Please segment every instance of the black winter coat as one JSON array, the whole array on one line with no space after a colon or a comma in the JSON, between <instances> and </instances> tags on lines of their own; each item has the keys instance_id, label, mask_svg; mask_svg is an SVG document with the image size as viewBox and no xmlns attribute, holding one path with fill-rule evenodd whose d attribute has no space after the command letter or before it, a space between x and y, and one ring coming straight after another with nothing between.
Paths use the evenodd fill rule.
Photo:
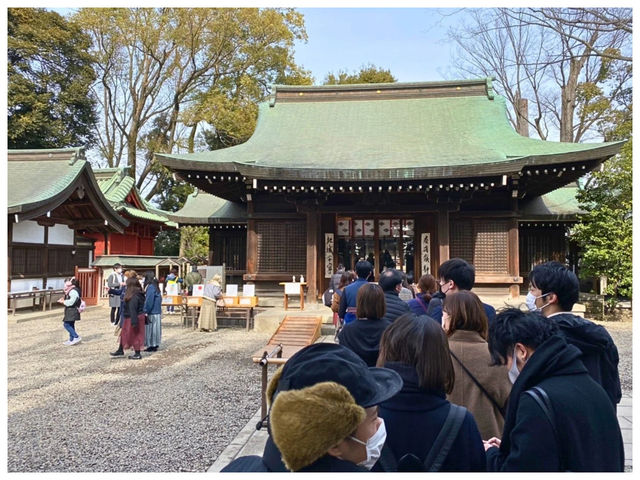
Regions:
<instances>
[{"instance_id":1,"label":"black winter coat","mask_svg":"<svg viewBox=\"0 0 640 480\"><path fill-rule=\"evenodd\" d=\"M221 472L288 472L281 459L280 452L269 435L266 443L262 458L256 455L239 457L222 469ZM350 462L339 459L329 455L325 455L311 464L301 469L300 472L367 472L367 470Z\"/></svg>"},{"instance_id":2,"label":"black winter coat","mask_svg":"<svg viewBox=\"0 0 640 480\"><path fill-rule=\"evenodd\" d=\"M367 319L357 319L345 325L338 335L338 342L342 345L350 349L366 362L369 367L375 366L379 352L380 339L384 331L392 322L382 319L373 320Z\"/></svg>"},{"instance_id":3,"label":"black winter coat","mask_svg":"<svg viewBox=\"0 0 640 480\"><path fill-rule=\"evenodd\" d=\"M494 447L487 450L487 470L492 471L516 471L520 472L539 471L624 471L624 455L623 442L615 411L606 393L590 376L580 359L580 352L575 346L568 345L562 335L555 335L538 347L522 370L511 390L500 449ZM524 392L537 385L546 392L550 400L556 421L557 439L548 419L533 398Z\"/></svg>"},{"instance_id":4,"label":"black winter coat","mask_svg":"<svg viewBox=\"0 0 640 480\"><path fill-rule=\"evenodd\" d=\"M63 322L72 322L79 321L81 317L78 308L81 302L81 292L75 286L74 289L78 292L79 296L75 303L71 306L67 306L65 305L63 318ZM64 298L67 300L69 299L69 295L67 293Z\"/></svg>"},{"instance_id":5,"label":"black winter coat","mask_svg":"<svg viewBox=\"0 0 640 480\"><path fill-rule=\"evenodd\" d=\"M403 388L397 395L379 405L379 416L384 419L387 435L385 447L390 447L397 461L408 453L412 453L423 462L443 425L451 405L444 392L427 391L420 388L415 367L395 362L388 362L383 366L394 370L400 374L403 380ZM442 466L441 471L456 472L485 471L486 463L483 443L474 418L468 410L462 425ZM379 461L372 470L376 471L381 466Z\"/></svg>"},{"instance_id":6,"label":"black winter coat","mask_svg":"<svg viewBox=\"0 0 640 480\"><path fill-rule=\"evenodd\" d=\"M130 317L132 326L137 326L138 320L138 314L143 313L143 309L145 301L145 297L143 291L137 291L132 297L132 298L125 302L124 311L124 317Z\"/></svg>"},{"instance_id":7,"label":"black winter coat","mask_svg":"<svg viewBox=\"0 0 640 480\"><path fill-rule=\"evenodd\" d=\"M557 324L568 343L577 347L581 352L581 360L592 378L603 387L615 408L620 401L622 395L618 368L619 360L618 351L610 335L605 328L581 317L568 313L562 313L551 317Z\"/></svg>"},{"instance_id":8,"label":"black winter coat","mask_svg":"<svg viewBox=\"0 0 640 480\"><path fill-rule=\"evenodd\" d=\"M386 305L386 312L383 318L385 320L392 322L397 318L406 313L412 312L408 305L405 301L399 298L398 292L394 291L390 291L384 292L385 299Z\"/></svg>"}]
</instances>

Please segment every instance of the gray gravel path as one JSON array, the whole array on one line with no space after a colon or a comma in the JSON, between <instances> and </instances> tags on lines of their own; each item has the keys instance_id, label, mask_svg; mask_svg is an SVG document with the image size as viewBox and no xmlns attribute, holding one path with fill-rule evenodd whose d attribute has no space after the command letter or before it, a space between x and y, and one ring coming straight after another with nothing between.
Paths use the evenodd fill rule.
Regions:
<instances>
[{"instance_id":1,"label":"gray gravel path","mask_svg":"<svg viewBox=\"0 0 640 480\"><path fill-rule=\"evenodd\" d=\"M159 352L142 354L144 358L138 361L121 358L113 359L107 354L116 348L116 339L108 319L108 308L96 307L86 311L77 326L83 341L74 347L61 345L67 338L59 316L16 323L10 318L8 332L8 472L112 472L141 471L152 472L205 471L260 407L260 369L250 361L250 355L265 344L270 335L235 329L224 329L211 333L197 332L180 327L178 316L163 316L163 341Z\"/></svg>"},{"instance_id":2,"label":"gray gravel path","mask_svg":"<svg viewBox=\"0 0 640 480\"><path fill-rule=\"evenodd\" d=\"M630 321L613 321L605 322L597 321L593 322L605 327L611 336L618 349L619 357L619 371L623 395L624 393L632 394L632 322Z\"/></svg>"}]
</instances>

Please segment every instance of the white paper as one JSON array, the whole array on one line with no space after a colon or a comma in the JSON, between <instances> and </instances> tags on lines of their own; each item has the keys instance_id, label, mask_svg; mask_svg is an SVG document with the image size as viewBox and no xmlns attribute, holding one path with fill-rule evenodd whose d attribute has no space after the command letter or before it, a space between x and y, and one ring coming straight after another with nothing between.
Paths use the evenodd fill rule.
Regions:
<instances>
[{"instance_id":1,"label":"white paper","mask_svg":"<svg viewBox=\"0 0 640 480\"><path fill-rule=\"evenodd\" d=\"M300 295L300 283L285 282L285 294L290 295Z\"/></svg>"},{"instance_id":2,"label":"white paper","mask_svg":"<svg viewBox=\"0 0 640 480\"><path fill-rule=\"evenodd\" d=\"M255 285L253 284L244 284L242 290L242 296L250 297L255 296Z\"/></svg>"},{"instance_id":3,"label":"white paper","mask_svg":"<svg viewBox=\"0 0 640 480\"><path fill-rule=\"evenodd\" d=\"M171 284L167 284L167 295L170 296L178 296L179 294L179 288L177 283L173 283Z\"/></svg>"},{"instance_id":4,"label":"white paper","mask_svg":"<svg viewBox=\"0 0 640 480\"><path fill-rule=\"evenodd\" d=\"M192 295L198 297L202 297L204 292L204 284L197 284L193 285L193 291Z\"/></svg>"},{"instance_id":5,"label":"white paper","mask_svg":"<svg viewBox=\"0 0 640 480\"><path fill-rule=\"evenodd\" d=\"M237 296L238 292L238 285L236 284L227 284L226 286L226 290L225 295L228 296Z\"/></svg>"}]
</instances>

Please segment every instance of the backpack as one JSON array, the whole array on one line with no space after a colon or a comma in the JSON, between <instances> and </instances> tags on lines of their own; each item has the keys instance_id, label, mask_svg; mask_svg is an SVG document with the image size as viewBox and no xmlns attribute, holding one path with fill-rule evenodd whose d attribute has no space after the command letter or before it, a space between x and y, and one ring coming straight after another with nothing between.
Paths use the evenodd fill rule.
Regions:
<instances>
[{"instance_id":1,"label":"backpack","mask_svg":"<svg viewBox=\"0 0 640 480\"><path fill-rule=\"evenodd\" d=\"M378 464L384 472L439 472L444 462L447 457L465 419L467 410L463 407L454 404L450 404L449 411L441 429L424 460L422 461L413 454L409 453L404 455L397 461L390 448L383 448Z\"/></svg>"},{"instance_id":2,"label":"backpack","mask_svg":"<svg viewBox=\"0 0 640 480\"><path fill-rule=\"evenodd\" d=\"M323 302L325 306L330 307L331 307L334 290L330 288L324 292L323 297Z\"/></svg>"}]
</instances>

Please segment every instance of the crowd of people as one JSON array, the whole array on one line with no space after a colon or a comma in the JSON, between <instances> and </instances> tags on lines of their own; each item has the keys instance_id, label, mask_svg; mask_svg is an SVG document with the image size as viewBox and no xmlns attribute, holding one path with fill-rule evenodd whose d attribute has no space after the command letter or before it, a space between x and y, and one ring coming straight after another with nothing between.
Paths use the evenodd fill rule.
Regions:
<instances>
[{"instance_id":1,"label":"crowd of people","mask_svg":"<svg viewBox=\"0 0 640 480\"><path fill-rule=\"evenodd\" d=\"M436 277L426 274L417 281L417 293L398 270L388 267L375 284L373 265L365 260L357 262L353 272L341 270L331 280L332 297L324 302L331 305L337 329L336 343L313 344L297 352L273 376L267 389L269 436L262 456L244 456L233 461L222 471L437 471L460 472L483 471L624 471L624 448L615 409L621 398L617 348L606 329L570 312L578 299L579 287L577 276L559 262L548 262L532 268L526 307L494 309L471 291L475 280L474 266L456 257L441 264ZM410 296L400 296L403 289L409 290Z\"/></svg>"},{"instance_id":2,"label":"crowd of people","mask_svg":"<svg viewBox=\"0 0 640 480\"><path fill-rule=\"evenodd\" d=\"M159 282L153 271L147 271L141 276L134 270L123 271L122 265L115 264L112 271L107 280L107 289L111 311L111 323L116 326L116 334L119 340L118 348L109 354L113 357L124 357L126 349L132 349L134 353L127 357L133 360L142 360L141 351L154 352L158 350L161 342L162 330L161 320L162 314L162 297Z\"/></svg>"}]
</instances>

